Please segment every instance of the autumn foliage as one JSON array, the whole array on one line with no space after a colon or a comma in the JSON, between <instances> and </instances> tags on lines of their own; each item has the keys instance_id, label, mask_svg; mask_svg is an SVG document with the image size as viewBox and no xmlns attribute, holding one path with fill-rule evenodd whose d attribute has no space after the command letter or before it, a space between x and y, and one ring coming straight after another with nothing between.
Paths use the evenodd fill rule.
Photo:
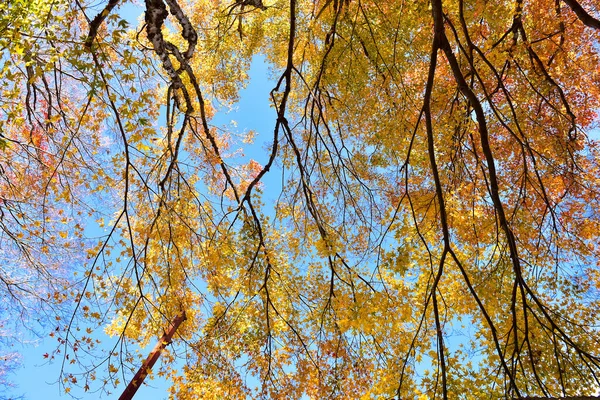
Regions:
<instances>
[{"instance_id":1,"label":"autumn foliage","mask_svg":"<svg viewBox=\"0 0 600 400\"><path fill-rule=\"evenodd\" d=\"M56 363L61 388L68 393L121 392L163 331L183 311L187 317L150 376L164 376L171 383L170 394L175 399L271 398L275 399L484 398L558 397L596 394L600 387L600 212L598 128L600 101L600 2L596 0L433 1L303 0L146 0L139 8L123 1L14 0L0 4L0 40L2 84L0 130L0 298L10 306L0 309L0 322L18 318L45 320L44 330L58 341L56 352L44 356ZM268 131L252 132L216 124L214 115L236 104L253 62L266 62L274 83L269 98L275 113Z\"/></svg>"}]
</instances>

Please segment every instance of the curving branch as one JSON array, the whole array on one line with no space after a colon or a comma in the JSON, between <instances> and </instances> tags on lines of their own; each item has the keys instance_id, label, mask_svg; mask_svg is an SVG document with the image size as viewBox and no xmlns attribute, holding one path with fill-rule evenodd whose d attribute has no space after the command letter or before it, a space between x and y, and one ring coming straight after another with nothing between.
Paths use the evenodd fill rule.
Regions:
<instances>
[{"instance_id":1,"label":"curving branch","mask_svg":"<svg viewBox=\"0 0 600 400\"><path fill-rule=\"evenodd\" d=\"M600 29L600 21L592 16L582 7L578 1L574 0L563 0L573 11L582 22L587 26L596 29Z\"/></svg>"}]
</instances>

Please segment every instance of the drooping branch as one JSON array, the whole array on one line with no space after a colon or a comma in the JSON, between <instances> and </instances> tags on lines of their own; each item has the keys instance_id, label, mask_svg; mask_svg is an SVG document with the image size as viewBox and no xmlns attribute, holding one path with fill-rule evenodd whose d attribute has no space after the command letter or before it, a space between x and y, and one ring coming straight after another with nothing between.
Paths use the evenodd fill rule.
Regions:
<instances>
[{"instance_id":1,"label":"drooping branch","mask_svg":"<svg viewBox=\"0 0 600 400\"><path fill-rule=\"evenodd\" d=\"M512 321L511 335L513 336L513 361L512 370L507 372L509 378L515 379L517 365L522 365L519 356L524 346L526 345L531 358L531 337L528 318L534 318L568 346L576 351L578 355L596 365L598 358L588 352L575 342L565 329L557 324L551 310L534 291L524 277L522 260L519 255L518 240L514 232L505 209L506 207L500 193L499 184L499 174L495 164L497 160L492 150L491 139L488 123L481 100L477 96L466 80L452 46L445 34L442 4L441 0L432 1L432 7L434 14L434 29L440 48L444 53L456 82L458 90L462 93L473 108L483 151L487 166L487 177L489 181L489 192L497 217L499 225L505 235L513 268L514 278L511 303ZM513 24L515 35L520 34L527 43L523 26L519 16ZM546 387L538 375L533 359L532 368L539 388L546 394ZM523 318L522 327L517 322L519 318L516 306L517 297L520 297ZM528 48L530 56L536 61L536 66L542 66L541 62L532 50ZM513 380L510 387L519 396L519 389ZM540 320L533 307L535 305L544 318L544 323ZM551 82L560 91L558 84ZM518 331L523 337L517 338ZM519 10L521 1L517 1ZM549 76L545 75L546 80L550 80ZM561 99L566 103L566 96Z\"/></svg>"},{"instance_id":2,"label":"drooping branch","mask_svg":"<svg viewBox=\"0 0 600 400\"><path fill-rule=\"evenodd\" d=\"M445 356L445 348L437 298L438 286L444 270L445 263L450 247L450 238L447 220L446 208L442 186L436 159L432 117L431 112L431 99L437 65L437 55L439 48L438 38L434 38L429 68L428 78L424 98L423 113L425 118L427 137L427 146L431 169L435 185L436 197L438 202L442 229L444 246L440 258L436 275L431 288L431 297L433 304L437 335L438 351L438 356L442 377L442 393L443 399L448 399L447 374L447 370Z\"/></svg>"}]
</instances>

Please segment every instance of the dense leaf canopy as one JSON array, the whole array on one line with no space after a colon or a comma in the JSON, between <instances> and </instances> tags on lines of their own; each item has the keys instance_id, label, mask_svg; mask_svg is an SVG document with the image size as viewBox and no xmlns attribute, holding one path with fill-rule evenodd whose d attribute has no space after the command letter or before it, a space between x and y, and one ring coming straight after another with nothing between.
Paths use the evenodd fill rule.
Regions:
<instances>
[{"instance_id":1,"label":"dense leaf canopy","mask_svg":"<svg viewBox=\"0 0 600 400\"><path fill-rule=\"evenodd\" d=\"M171 394L176 399L273 398L285 399L478 398L553 397L596 394L600 386L600 172L598 143L591 138L597 130L600 101L600 0L449 0L411 1L385 0L146 0L136 8L124 1L11 0L0 3L1 96L0 145L0 323L20 320L26 330L35 319L58 343L53 358L62 389L70 393L102 390L119 393L141 363L145 350L179 314L187 316L154 372L171 381ZM256 133L214 123L215 114L236 104L253 59L265 59L272 75L270 130ZM131 22L134 10L140 10L139 26ZM254 160L241 156L252 148Z\"/></svg>"}]
</instances>

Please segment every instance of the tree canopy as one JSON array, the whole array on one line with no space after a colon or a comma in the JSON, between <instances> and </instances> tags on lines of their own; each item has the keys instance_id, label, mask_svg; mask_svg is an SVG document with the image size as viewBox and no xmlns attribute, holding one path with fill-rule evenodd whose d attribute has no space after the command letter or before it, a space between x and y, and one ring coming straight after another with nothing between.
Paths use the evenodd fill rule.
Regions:
<instances>
[{"instance_id":1,"label":"tree canopy","mask_svg":"<svg viewBox=\"0 0 600 400\"><path fill-rule=\"evenodd\" d=\"M424 1L360 0L144 0L139 24L132 23L133 6L124 0L11 0L0 3L1 96L0 139L0 328L34 329L57 340L56 352L44 356L56 362L60 387L68 393L121 392L152 345L178 316L187 315L153 373L171 381L170 395L177 399L245 398L314 399L510 398L591 395L600 390L600 174L598 142L592 139L600 106L600 0L434 0ZM254 132L214 123L215 114L236 104L256 55L264 57L274 82L269 95L274 112L269 131ZM242 157L251 147L253 159Z\"/></svg>"}]
</instances>

